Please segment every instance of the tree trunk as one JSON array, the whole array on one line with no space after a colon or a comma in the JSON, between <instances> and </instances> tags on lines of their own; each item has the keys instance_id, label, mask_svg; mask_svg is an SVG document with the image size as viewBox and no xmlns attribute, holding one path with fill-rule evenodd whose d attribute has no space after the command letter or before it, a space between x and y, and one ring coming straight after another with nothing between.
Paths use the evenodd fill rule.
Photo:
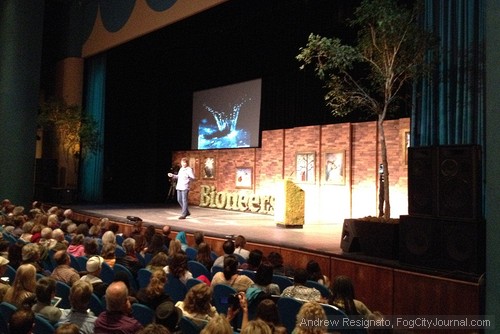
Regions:
<instances>
[{"instance_id":1,"label":"tree trunk","mask_svg":"<svg viewBox=\"0 0 500 334\"><path fill-rule=\"evenodd\" d=\"M388 221L390 219L391 211L390 201L389 186L389 172L387 154L387 150L385 137L384 126L384 119L380 117L378 122L379 134L379 139L381 151L381 155L383 168L383 176L384 180L383 184L384 198L383 197L384 205L384 219Z\"/></svg>"}]
</instances>

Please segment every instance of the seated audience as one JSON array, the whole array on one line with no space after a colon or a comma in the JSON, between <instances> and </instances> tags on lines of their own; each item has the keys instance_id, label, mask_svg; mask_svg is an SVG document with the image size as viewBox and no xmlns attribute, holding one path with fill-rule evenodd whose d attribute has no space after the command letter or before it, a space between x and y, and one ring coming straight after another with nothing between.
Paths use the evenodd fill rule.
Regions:
<instances>
[{"instance_id":1,"label":"seated audience","mask_svg":"<svg viewBox=\"0 0 500 334\"><path fill-rule=\"evenodd\" d=\"M238 254L244 258L246 260L248 260L250 251L249 252L246 248L245 250L246 242L246 238L242 235L238 235L235 239L234 244L235 248L234 253Z\"/></svg>"},{"instance_id":2,"label":"seated audience","mask_svg":"<svg viewBox=\"0 0 500 334\"><path fill-rule=\"evenodd\" d=\"M327 318L325 312L323 308L319 303L313 302L307 302L302 305L296 317L296 325L293 331L294 334L320 334L327 333L327 327L326 323Z\"/></svg>"},{"instance_id":3,"label":"seated audience","mask_svg":"<svg viewBox=\"0 0 500 334\"><path fill-rule=\"evenodd\" d=\"M101 252L101 256L108 265L112 268L116 262L116 254L115 256L116 250L116 244L110 243L104 243Z\"/></svg>"},{"instance_id":4,"label":"seated audience","mask_svg":"<svg viewBox=\"0 0 500 334\"><path fill-rule=\"evenodd\" d=\"M330 283L328 277L322 273L320 266L318 262L314 260L311 260L307 263L306 270L308 273L308 279L314 281L315 281L327 287L329 287Z\"/></svg>"},{"instance_id":5,"label":"seated audience","mask_svg":"<svg viewBox=\"0 0 500 334\"><path fill-rule=\"evenodd\" d=\"M181 244L181 249L185 252L188 246L186 237L186 233L184 231L180 231L176 236L176 240L179 240Z\"/></svg>"},{"instance_id":6,"label":"seated audience","mask_svg":"<svg viewBox=\"0 0 500 334\"><path fill-rule=\"evenodd\" d=\"M204 237L204 233L201 231L195 231L193 234L194 243L193 246L194 249L198 250L201 243L205 243Z\"/></svg>"},{"instance_id":7,"label":"seated audience","mask_svg":"<svg viewBox=\"0 0 500 334\"><path fill-rule=\"evenodd\" d=\"M99 244L96 238L85 238L84 243L84 257L85 255L88 259L89 258L93 256L99 255Z\"/></svg>"},{"instance_id":8,"label":"seated audience","mask_svg":"<svg viewBox=\"0 0 500 334\"><path fill-rule=\"evenodd\" d=\"M21 308L16 310L11 316L9 320L9 325L8 325L10 333L22 334L26 334L33 333L33 330L35 322L35 316L34 312L30 309L25 309Z\"/></svg>"},{"instance_id":9,"label":"seated audience","mask_svg":"<svg viewBox=\"0 0 500 334\"><path fill-rule=\"evenodd\" d=\"M66 323L57 327L54 333L55 334L79 334L80 332L80 330L78 326L72 323Z\"/></svg>"},{"instance_id":10,"label":"seated audience","mask_svg":"<svg viewBox=\"0 0 500 334\"><path fill-rule=\"evenodd\" d=\"M164 326L160 324L154 323L150 324L149 324L138 332L137 334L171 334L171 331L170 331Z\"/></svg>"},{"instance_id":11,"label":"seated audience","mask_svg":"<svg viewBox=\"0 0 500 334\"><path fill-rule=\"evenodd\" d=\"M175 306L181 309L183 315L189 318L198 325L203 326L214 317L218 315L216 308L211 305L213 293L211 288L207 285L202 283L194 286L187 292L184 301L177 302Z\"/></svg>"},{"instance_id":12,"label":"seated audience","mask_svg":"<svg viewBox=\"0 0 500 334\"><path fill-rule=\"evenodd\" d=\"M57 265L52 272L50 276L51 277L58 281L64 282L70 286L75 282L79 280L80 276L77 270L70 266L71 261L68 253L64 249L56 252L53 256L54 260Z\"/></svg>"},{"instance_id":13,"label":"seated audience","mask_svg":"<svg viewBox=\"0 0 500 334\"><path fill-rule=\"evenodd\" d=\"M166 301L170 301L172 299L165 292L164 288L167 281L167 274L162 270L155 270L152 274L148 286L140 289L135 296L140 303L148 306L154 310L162 303Z\"/></svg>"},{"instance_id":14,"label":"seated audience","mask_svg":"<svg viewBox=\"0 0 500 334\"><path fill-rule=\"evenodd\" d=\"M56 282L53 278L49 277L43 277L38 280L36 284L36 289L35 293L37 302L32 308L32 311L42 316L47 319L50 323L55 324L60 318L62 314L61 310L57 307L52 305L52 300L55 296Z\"/></svg>"},{"instance_id":15,"label":"seated audience","mask_svg":"<svg viewBox=\"0 0 500 334\"><path fill-rule=\"evenodd\" d=\"M107 288L107 284L103 282L100 276L101 271L104 260L101 256L93 256L88 259L86 264L87 274L81 277L81 280L86 281L92 284L94 293L101 298L104 295Z\"/></svg>"},{"instance_id":16,"label":"seated audience","mask_svg":"<svg viewBox=\"0 0 500 334\"><path fill-rule=\"evenodd\" d=\"M16 241L16 242L10 245L8 249L8 255L9 265L16 269L21 265L22 259L22 249L25 244L24 242L20 241Z\"/></svg>"},{"instance_id":17,"label":"seated audience","mask_svg":"<svg viewBox=\"0 0 500 334\"><path fill-rule=\"evenodd\" d=\"M125 334L134 334L144 327L134 318L130 316L131 312L131 305L128 296L128 290L126 286L123 282L112 282L106 290L106 311L102 312L97 318L94 328L96 334L118 333Z\"/></svg>"},{"instance_id":18,"label":"seated audience","mask_svg":"<svg viewBox=\"0 0 500 334\"><path fill-rule=\"evenodd\" d=\"M200 334L234 334L233 329L229 321L226 317L225 315L220 315L218 314L212 318L201 331Z\"/></svg>"},{"instance_id":19,"label":"seated audience","mask_svg":"<svg viewBox=\"0 0 500 334\"><path fill-rule=\"evenodd\" d=\"M153 272L154 271L158 269L163 270L168 264L168 257L165 253L161 252L160 252L156 254L146 266L147 269ZM174 242L170 243L173 244L173 243Z\"/></svg>"},{"instance_id":20,"label":"seated audience","mask_svg":"<svg viewBox=\"0 0 500 334\"><path fill-rule=\"evenodd\" d=\"M40 263L40 249L38 244L30 243L28 243L23 246L21 251L22 257L22 264L32 264L36 269L37 273L44 275L48 274Z\"/></svg>"},{"instance_id":21,"label":"seated audience","mask_svg":"<svg viewBox=\"0 0 500 334\"><path fill-rule=\"evenodd\" d=\"M179 329L179 325L181 318L183 314L182 310L174 305L173 301L165 301L158 306L155 311L155 323L160 324L164 326L172 333L182 333Z\"/></svg>"},{"instance_id":22,"label":"seated audience","mask_svg":"<svg viewBox=\"0 0 500 334\"><path fill-rule=\"evenodd\" d=\"M89 311L89 307L91 296L93 292L93 287L89 282L80 280L80 281L74 283L71 288L69 298L71 309L62 311L62 315L59 321L59 324L74 323L80 328L80 334L94 334L94 324L97 318L93 313Z\"/></svg>"},{"instance_id":23,"label":"seated audience","mask_svg":"<svg viewBox=\"0 0 500 334\"><path fill-rule=\"evenodd\" d=\"M258 319L254 320L252 320L248 322L244 328L239 332L242 334L271 334L273 333L271 328L267 323L262 320Z\"/></svg>"},{"instance_id":24,"label":"seated audience","mask_svg":"<svg viewBox=\"0 0 500 334\"><path fill-rule=\"evenodd\" d=\"M291 297L297 299L308 301L312 301L321 302L322 298L320 291L314 288L308 287L305 285L307 281L308 277L307 270L300 268L295 271L294 277L294 284L284 289L280 296L285 297Z\"/></svg>"},{"instance_id":25,"label":"seated audience","mask_svg":"<svg viewBox=\"0 0 500 334\"><path fill-rule=\"evenodd\" d=\"M211 255L212 251L210 245L204 242L202 242L198 247L198 253L197 251L196 261L202 264L210 271L213 265L214 261Z\"/></svg>"},{"instance_id":26,"label":"seated audience","mask_svg":"<svg viewBox=\"0 0 500 334\"><path fill-rule=\"evenodd\" d=\"M223 267L224 262L224 258L229 255L232 255L234 252L235 248L234 243L232 240L229 239L224 242L222 247L224 252L224 254L218 257L214 262L213 266L222 267Z\"/></svg>"},{"instance_id":27,"label":"seated audience","mask_svg":"<svg viewBox=\"0 0 500 334\"><path fill-rule=\"evenodd\" d=\"M184 252L182 249L182 245L180 241L181 240L175 239L170 242L170 246L168 252L168 262L169 264L171 260L175 254Z\"/></svg>"},{"instance_id":28,"label":"seated audience","mask_svg":"<svg viewBox=\"0 0 500 334\"><path fill-rule=\"evenodd\" d=\"M289 270L286 269L284 265L284 261L282 256L280 253L276 252L270 252L267 258L269 262L273 265L273 270L274 274L288 276L286 275L290 275Z\"/></svg>"},{"instance_id":29,"label":"seated audience","mask_svg":"<svg viewBox=\"0 0 500 334\"><path fill-rule=\"evenodd\" d=\"M53 249L55 251L62 250L66 250L68 246L68 242L65 239L64 232L59 228L55 228L52 233L52 237L55 241L55 242L54 246L50 249Z\"/></svg>"},{"instance_id":30,"label":"seated audience","mask_svg":"<svg viewBox=\"0 0 500 334\"><path fill-rule=\"evenodd\" d=\"M36 269L33 265L29 264L23 264L18 267L13 283L11 287L9 287L4 296L4 301L14 305L18 308L27 308L31 309L32 305L36 302L36 297L35 293L36 287Z\"/></svg>"},{"instance_id":31,"label":"seated audience","mask_svg":"<svg viewBox=\"0 0 500 334\"><path fill-rule=\"evenodd\" d=\"M286 327L281 323L278 309L276 303L271 299L263 299L257 306L255 316L255 318L265 321L271 328L273 334L286 334Z\"/></svg>"},{"instance_id":32,"label":"seated audience","mask_svg":"<svg viewBox=\"0 0 500 334\"><path fill-rule=\"evenodd\" d=\"M160 234L156 233L151 236L151 239L145 252L146 254L150 254L153 256L160 252L168 253L168 249L165 245L164 241L164 237Z\"/></svg>"},{"instance_id":33,"label":"seated audience","mask_svg":"<svg viewBox=\"0 0 500 334\"><path fill-rule=\"evenodd\" d=\"M360 315L368 317L372 315L372 313L364 303L360 301L355 299L354 287L351 279L347 276L340 275L334 278L330 289L332 293L328 303L341 309L348 315Z\"/></svg>"},{"instance_id":34,"label":"seated audience","mask_svg":"<svg viewBox=\"0 0 500 334\"><path fill-rule=\"evenodd\" d=\"M164 227L163 225L162 231L164 238L164 242L167 249L169 249L170 243L172 239L170 238L171 228L169 225L165 225Z\"/></svg>"},{"instance_id":35,"label":"seated audience","mask_svg":"<svg viewBox=\"0 0 500 334\"><path fill-rule=\"evenodd\" d=\"M258 288L267 294L274 295L280 295L280 289L277 284L272 282L273 276L273 267L271 263L266 261L267 262L262 262L256 272L254 279L254 283L252 287Z\"/></svg>"},{"instance_id":36,"label":"seated audience","mask_svg":"<svg viewBox=\"0 0 500 334\"><path fill-rule=\"evenodd\" d=\"M78 234L73 237L71 242L67 249L67 252L72 255L76 257L83 256L85 255L84 240L84 235L82 234Z\"/></svg>"},{"instance_id":37,"label":"seated audience","mask_svg":"<svg viewBox=\"0 0 500 334\"><path fill-rule=\"evenodd\" d=\"M263 257L263 253L262 251L258 249L253 249L255 250L250 251L249 255L248 260L240 265L240 269L244 269L249 270L256 271L260 265L262 261ZM273 268L273 273L274 271L274 266Z\"/></svg>"},{"instance_id":38,"label":"seated audience","mask_svg":"<svg viewBox=\"0 0 500 334\"><path fill-rule=\"evenodd\" d=\"M173 256L168 266L164 267L164 271L168 274L170 274L179 279L182 283L186 284L187 280L194 277L188 269L187 263L188 261L187 255L184 253L178 253Z\"/></svg>"},{"instance_id":39,"label":"seated audience","mask_svg":"<svg viewBox=\"0 0 500 334\"><path fill-rule=\"evenodd\" d=\"M234 255L227 255L224 259L223 271L216 273L213 277L211 283L212 286L219 284L223 284L228 285L232 287L239 292L244 292L255 283L247 276L238 274L238 261Z\"/></svg>"},{"instance_id":40,"label":"seated audience","mask_svg":"<svg viewBox=\"0 0 500 334\"><path fill-rule=\"evenodd\" d=\"M0 302L2 302L4 298L5 294L10 286L8 281L0 280ZM7 265L9 264L9 260L3 257L0 257L0 277L4 277L5 273L7 269Z\"/></svg>"},{"instance_id":41,"label":"seated audience","mask_svg":"<svg viewBox=\"0 0 500 334\"><path fill-rule=\"evenodd\" d=\"M143 267L140 262L137 256L135 249L136 243L135 239L131 238L127 238L123 241L122 246L125 252L125 256L116 258L116 263L124 266L129 269L133 276L137 278L137 272Z\"/></svg>"}]
</instances>

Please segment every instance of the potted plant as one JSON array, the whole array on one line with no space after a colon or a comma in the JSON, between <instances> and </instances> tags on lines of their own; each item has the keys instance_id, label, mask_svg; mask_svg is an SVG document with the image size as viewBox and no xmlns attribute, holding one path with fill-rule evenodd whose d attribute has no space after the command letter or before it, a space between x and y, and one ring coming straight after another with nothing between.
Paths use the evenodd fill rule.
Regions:
<instances>
[{"instance_id":1,"label":"potted plant","mask_svg":"<svg viewBox=\"0 0 500 334\"><path fill-rule=\"evenodd\" d=\"M350 26L358 29L358 37L351 45L345 44L338 38L332 38L311 34L305 47L300 48L300 52L296 57L301 64L301 70L307 65L314 65L314 73L324 82L326 90L325 102L335 116L344 116L354 111L377 116L378 142L381 154L381 168L383 172L379 200L379 219L375 220L376 225L388 225L379 223L391 223L396 226L378 226L372 227L374 220L369 217L362 219L356 229L360 239L361 248L364 253L373 253L375 248L376 256L391 258L397 257L394 250L397 245L397 220L391 219L390 192L390 174L384 128L384 122L389 114L397 112L399 106L402 102L411 103L411 85L413 81L429 72L430 68L425 62L425 56L434 43L432 34L419 27L418 20L422 7L418 2L412 7L401 5L395 0L363 0L356 10L354 19L349 21ZM382 240L382 235L387 237L395 236L396 240ZM367 250L367 245L373 246L371 250ZM394 245L386 245L389 241Z\"/></svg>"}]
</instances>

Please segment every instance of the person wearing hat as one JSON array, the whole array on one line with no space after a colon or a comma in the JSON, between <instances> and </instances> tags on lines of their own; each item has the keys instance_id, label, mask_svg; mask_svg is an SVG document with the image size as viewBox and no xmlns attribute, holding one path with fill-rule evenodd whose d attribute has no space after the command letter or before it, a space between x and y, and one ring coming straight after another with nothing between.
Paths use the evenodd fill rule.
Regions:
<instances>
[{"instance_id":1,"label":"person wearing hat","mask_svg":"<svg viewBox=\"0 0 500 334\"><path fill-rule=\"evenodd\" d=\"M9 260L3 257L0 257L0 277L3 279L0 279L0 302L2 302L6 292L8 289L10 285L9 286L8 276L7 278L6 276L7 280L4 280L4 276L7 268L8 263L9 265Z\"/></svg>"},{"instance_id":2,"label":"person wearing hat","mask_svg":"<svg viewBox=\"0 0 500 334\"><path fill-rule=\"evenodd\" d=\"M92 284L93 288L95 294L101 298L105 293L108 286L106 283L104 283L100 277L100 274L104 260L101 256L96 255L91 257L87 261L86 266L87 274L81 277L80 279L88 282Z\"/></svg>"},{"instance_id":3,"label":"person wearing hat","mask_svg":"<svg viewBox=\"0 0 500 334\"><path fill-rule=\"evenodd\" d=\"M174 305L173 301L166 301L157 306L155 313L155 322L164 326L173 334L177 333L181 333L179 326L180 320L183 315L182 310Z\"/></svg>"}]
</instances>

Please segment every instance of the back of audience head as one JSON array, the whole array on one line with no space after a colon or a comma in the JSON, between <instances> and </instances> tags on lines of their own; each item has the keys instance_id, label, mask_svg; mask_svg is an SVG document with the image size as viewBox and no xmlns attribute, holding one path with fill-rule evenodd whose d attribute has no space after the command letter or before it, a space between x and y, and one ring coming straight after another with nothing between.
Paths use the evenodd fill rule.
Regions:
<instances>
[{"instance_id":1,"label":"back of audience head","mask_svg":"<svg viewBox=\"0 0 500 334\"><path fill-rule=\"evenodd\" d=\"M187 266L188 260L187 255L184 253L177 253L171 258L169 266L169 272L175 276L175 277L180 278L187 270L188 272L188 264Z\"/></svg>"},{"instance_id":2,"label":"back of audience head","mask_svg":"<svg viewBox=\"0 0 500 334\"><path fill-rule=\"evenodd\" d=\"M308 279L308 274L306 270L302 268L297 268L294 274L294 284L301 285L305 285Z\"/></svg>"},{"instance_id":3,"label":"back of audience head","mask_svg":"<svg viewBox=\"0 0 500 334\"><path fill-rule=\"evenodd\" d=\"M257 320L252 320L248 322L246 326L242 329L240 333L243 334L272 334L272 330L270 326L265 322L263 320L255 319Z\"/></svg>"},{"instance_id":4,"label":"back of audience head","mask_svg":"<svg viewBox=\"0 0 500 334\"><path fill-rule=\"evenodd\" d=\"M169 245L168 256L171 257L175 254L181 252L182 252L182 245L180 240L176 239L175 239L171 241Z\"/></svg>"},{"instance_id":5,"label":"back of audience head","mask_svg":"<svg viewBox=\"0 0 500 334\"><path fill-rule=\"evenodd\" d=\"M207 314L211 311L211 304L213 293L211 287L204 283L200 283L192 287L187 293L184 300L184 309L190 313Z\"/></svg>"},{"instance_id":6,"label":"back of audience head","mask_svg":"<svg viewBox=\"0 0 500 334\"><path fill-rule=\"evenodd\" d=\"M183 315L182 310L174 305L173 301L166 301L157 306L155 313L155 323L159 324L167 328L170 332L175 332Z\"/></svg>"},{"instance_id":7,"label":"back of audience head","mask_svg":"<svg viewBox=\"0 0 500 334\"><path fill-rule=\"evenodd\" d=\"M164 270L160 269L156 270L154 270L151 275L150 281L147 287L146 288L146 293L150 296L154 296L161 295L164 291L164 287L167 282L167 275Z\"/></svg>"},{"instance_id":8,"label":"back of audience head","mask_svg":"<svg viewBox=\"0 0 500 334\"><path fill-rule=\"evenodd\" d=\"M164 326L160 324L152 323L150 324L149 324L140 330L137 334L171 334L171 332Z\"/></svg>"},{"instance_id":9,"label":"back of audience head","mask_svg":"<svg viewBox=\"0 0 500 334\"><path fill-rule=\"evenodd\" d=\"M195 246L199 247L200 244L204 242L204 233L201 231L196 231L193 233L194 243L195 241Z\"/></svg>"},{"instance_id":10,"label":"back of audience head","mask_svg":"<svg viewBox=\"0 0 500 334\"><path fill-rule=\"evenodd\" d=\"M135 252L136 242L134 238L128 237L130 238L127 238L123 241L122 246L126 254L135 254Z\"/></svg>"},{"instance_id":11,"label":"back of audience head","mask_svg":"<svg viewBox=\"0 0 500 334\"><path fill-rule=\"evenodd\" d=\"M84 241L84 250L85 256L90 257L94 255L98 255L99 253L99 246L96 239L92 238L86 238Z\"/></svg>"},{"instance_id":12,"label":"back of audience head","mask_svg":"<svg viewBox=\"0 0 500 334\"><path fill-rule=\"evenodd\" d=\"M314 260L310 260L307 264L306 266L306 270L308 273L309 277L308 279L316 281L323 278L323 275L320 266L318 262Z\"/></svg>"},{"instance_id":13,"label":"back of audience head","mask_svg":"<svg viewBox=\"0 0 500 334\"><path fill-rule=\"evenodd\" d=\"M225 315L218 314L213 317L202 330L199 334L234 334L233 329Z\"/></svg>"},{"instance_id":14,"label":"back of audience head","mask_svg":"<svg viewBox=\"0 0 500 334\"><path fill-rule=\"evenodd\" d=\"M211 249L210 245L204 242L203 242L198 246L197 258L203 257L201 258L211 258Z\"/></svg>"},{"instance_id":15,"label":"back of audience head","mask_svg":"<svg viewBox=\"0 0 500 334\"><path fill-rule=\"evenodd\" d=\"M148 265L151 267L160 267L162 268L168 265L168 258L166 254L162 252L160 252L155 255L152 258Z\"/></svg>"},{"instance_id":16,"label":"back of audience head","mask_svg":"<svg viewBox=\"0 0 500 334\"><path fill-rule=\"evenodd\" d=\"M115 258L116 246L115 244L111 243L104 243L101 252L101 256L106 259L110 259Z\"/></svg>"},{"instance_id":17,"label":"back of audience head","mask_svg":"<svg viewBox=\"0 0 500 334\"><path fill-rule=\"evenodd\" d=\"M155 254L164 249L164 238L161 234L157 233L155 233L151 238L151 240L148 246L148 248L147 252L150 253Z\"/></svg>"},{"instance_id":18,"label":"back of audience head","mask_svg":"<svg viewBox=\"0 0 500 334\"><path fill-rule=\"evenodd\" d=\"M25 263L32 263L38 261L40 257L40 253L39 244L28 243L23 246L21 251L22 255L22 261Z\"/></svg>"},{"instance_id":19,"label":"back of audience head","mask_svg":"<svg viewBox=\"0 0 500 334\"><path fill-rule=\"evenodd\" d=\"M93 291L93 287L91 283L87 281L82 280L78 280L71 286L69 298L70 303L72 308L78 311L82 311L82 312L87 310L90 302Z\"/></svg>"},{"instance_id":20,"label":"back of audience head","mask_svg":"<svg viewBox=\"0 0 500 334\"><path fill-rule=\"evenodd\" d=\"M255 318L260 319L275 326L280 325L281 323L277 306L275 302L271 299L264 299L257 305Z\"/></svg>"},{"instance_id":21,"label":"back of audience head","mask_svg":"<svg viewBox=\"0 0 500 334\"><path fill-rule=\"evenodd\" d=\"M23 334L32 333L34 325L35 319L35 313L30 309L19 308L11 316L9 322L9 327L10 333Z\"/></svg>"},{"instance_id":22,"label":"back of audience head","mask_svg":"<svg viewBox=\"0 0 500 334\"><path fill-rule=\"evenodd\" d=\"M271 263L267 261L265 261L261 263L261 264L258 268L255 275L254 282L255 283L261 286L266 286L272 283L273 275L273 267Z\"/></svg>"},{"instance_id":23,"label":"back of audience head","mask_svg":"<svg viewBox=\"0 0 500 334\"><path fill-rule=\"evenodd\" d=\"M105 299L106 297L106 307L107 311L111 311L111 312L115 311L127 313L129 312L130 304L128 296L128 289L124 282L119 281L117 282L112 282L106 290Z\"/></svg>"},{"instance_id":24,"label":"back of audience head","mask_svg":"<svg viewBox=\"0 0 500 334\"><path fill-rule=\"evenodd\" d=\"M339 301L343 306L344 310L346 314L351 315L358 314L354 302L355 295L354 292L354 286L349 276L340 275L335 277L331 283L330 289L332 294L331 295L329 301L330 304L334 304Z\"/></svg>"},{"instance_id":25,"label":"back of audience head","mask_svg":"<svg viewBox=\"0 0 500 334\"><path fill-rule=\"evenodd\" d=\"M277 252L270 252L267 257L268 261L272 263L274 268L279 268L283 266L283 258L281 254Z\"/></svg>"},{"instance_id":26,"label":"back of audience head","mask_svg":"<svg viewBox=\"0 0 500 334\"><path fill-rule=\"evenodd\" d=\"M41 277L36 283L36 288L35 292L36 296L38 302L47 305L51 305L51 301L52 299L55 295L56 287L56 280L50 277Z\"/></svg>"},{"instance_id":27,"label":"back of audience head","mask_svg":"<svg viewBox=\"0 0 500 334\"><path fill-rule=\"evenodd\" d=\"M260 265L262 261L263 257L263 253L262 251L258 249L255 249L250 251L248 261L247 259L247 264L252 268L258 268Z\"/></svg>"},{"instance_id":28,"label":"back of audience head","mask_svg":"<svg viewBox=\"0 0 500 334\"><path fill-rule=\"evenodd\" d=\"M296 326L293 333L302 334L306 334L326 333L327 327L325 324L326 322L326 316L325 312L323 308L319 303L315 302L305 302L301 307L297 315L296 320Z\"/></svg>"},{"instance_id":29,"label":"back of audience head","mask_svg":"<svg viewBox=\"0 0 500 334\"><path fill-rule=\"evenodd\" d=\"M246 244L246 238L242 235L238 235L235 239L234 244L235 248L244 248Z\"/></svg>"},{"instance_id":30,"label":"back of audience head","mask_svg":"<svg viewBox=\"0 0 500 334\"><path fill-rule=\"evenodd\" d=\"M107 230L103 235L101 239L102 239L102 241L103 245L107 243L117 244L116 243L116 238L115 234L111 231Z\"/></svg>"},{"instance_id":31,"label":"back of audience head","mask_svg":"<svg viewBox=\"0 0 500 334\"><path fill-rule=\"evenodd\" d=\"M227 239L223 244L222 248L223 248L224 253L227 255L233 254L235 250L235 246L233 241L231 239Z\"/></svg>"},{"instance_id":32,"label":"back of audience head","mask_svg":"<svg viewBox=\"0 0 500 334\"><path fill-rule=\"evenodd\" d=\"M223 273L226 280L230 280L232 276L236 274L238 270L238 267L239 263L237 259L234 255L227 255L224 259L223 269Z\"/></svg>"},{"instance_id":33,"label":"back of audience head","mask_svg":"<svg viewBox=\"0 0 500 334\"><path fill-rule=\"evenodd\" d=\"M57 327L54 333L55 334L79 334L79 328L76 324L72 323L63 323Z\"/></svg>"}]
</instances>

